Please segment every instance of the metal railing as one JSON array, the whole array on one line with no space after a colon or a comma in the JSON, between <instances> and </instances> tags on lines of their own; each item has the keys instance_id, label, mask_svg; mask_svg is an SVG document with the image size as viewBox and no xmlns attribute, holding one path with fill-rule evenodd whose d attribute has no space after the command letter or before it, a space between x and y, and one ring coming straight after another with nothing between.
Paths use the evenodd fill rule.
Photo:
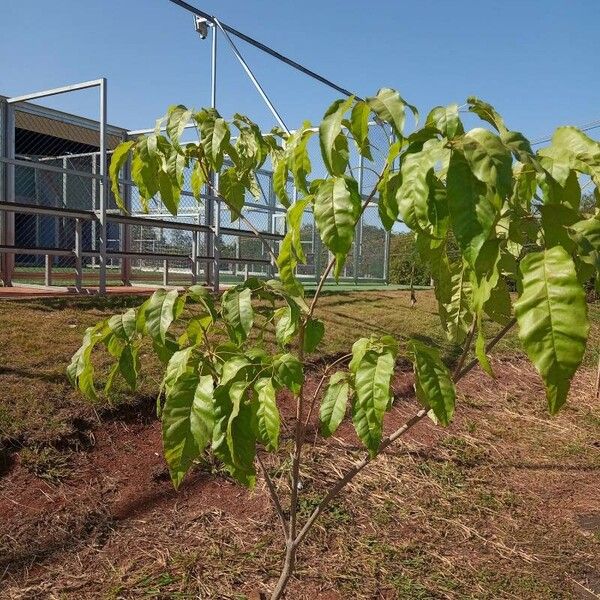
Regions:
<instances>
[{"instance_id":1,"label":"metal railing","mask_svg":"<svg viewBox=\"0 0 600 600\"><path fill-rule=\"evenodd\" d=\"M205 190L199 204L191 191L190 171L185 170L178 217L170 216L158 200L150 202L149 214L143 214L139 192L130 177L130 165L126 165L120 183L128 215L118 210L108 182L107 168L112 152L118 141L132 137L130 132L30 104L28 100L36 94L0 101L0 275L5 286L14 283L42 283L47 286L73 280L76 291L92 285L104 293L107 285L134 285L141 282L161 285L203 282L215 288L251 274L268 277L276 274L268 252L252 231L239 221L231 224L229 208ZM371 215L377 209L375 201L365 212L357 227L354 247L342 275L343 281L354 282L386 282L389 236ZM257 171L260 198L247 197L243 209L245 215L275 250L285 234L285 209L277 203L273 189L272 172L264 168ZM321 244L311 210L306 210L300 237L310 263L298 266L298 277L310 280L319 277L329 258L328 250ZM372 183L359 157L355 156L361 190L366 197ZM373 148L385 151L388 134L380 127L372 127ZM57 88L59 94L95 86L98 82ZM318 153L318 139L314 135L312 153ZM296 197L291 179L287 194ZM51 90L39 94L42 98L51 94ZM314 178L325 174L315 171ZM105 82L99 89L106 91Z\"/></svg>"}]
</instances>

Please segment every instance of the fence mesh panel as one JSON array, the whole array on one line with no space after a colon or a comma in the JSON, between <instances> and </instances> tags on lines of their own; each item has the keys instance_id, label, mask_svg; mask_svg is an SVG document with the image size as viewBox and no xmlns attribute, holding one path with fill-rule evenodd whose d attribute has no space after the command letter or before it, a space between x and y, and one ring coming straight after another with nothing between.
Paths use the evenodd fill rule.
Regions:
<instances>
[{"instance_id":1,"label":"fence mesh panel","mask_svg":"<svg viewBox=\"0 0 600 600\"><path fill-rule=\"evenodd\" d=\"M75 251L80 230L81 266L84 285L98 285L100 237L99 213L101 188L99 131L75 116L63 121L62 113L32 111L25 105L15 105L13 145L9 161L0 163L4 177L9 167L13 175L12 201L45 209L83 211L85 216L14 212L14 247L39 251L14 254L14 281L34 283L74 284L77 262ZM252 228L269 235L269 243L276 252L285 230L285 210L275 198L269 162L257 173L258 197L247 193L242 213L246 221L233 218L227 206L212 203L206 190L200 203L191 194L191 170L186 168L178 216L170 216L157 197L149 202L147 215L143 210L138 190L125 176L121 184L121 192L133 217L144 217L144 223L118 222L120 213L111 192L107 191L107 277L109 286L124 283L188 285L192 280L207 281L213 260L213 243L218 245L220 260L220 280L226 284L250 276L271 277L275 274L267 247L252 235ZM377 221L376 196L358 224L354 243L342 274L343 279L359 282L385 280L388 236ZM328 249L321 243L312 212L309 208L302 217L301 238L308 264L298 266L298 276L308 281L317 281L330 259ZM359 156L351 149L350 168L353 175L362 182L361 191L365 199L376 183L377 175L387 155L389 132L375 124L369 132L374 160L359 172ZM326 176L320 156L318 137L315 133L308 146L313 166L311 179ZM126 133L107 134L108 164L113 150ZM206 230L206 226L214 226L219 213L219 237ZM181 228L182 224L204 227L203 231ZM295 197L291 179L288 183L288 196ZM194 255L199 257L194 270L192 259ZM156 225L147 222L148 218L158 220Z\"/></svg>"}]
</instances>

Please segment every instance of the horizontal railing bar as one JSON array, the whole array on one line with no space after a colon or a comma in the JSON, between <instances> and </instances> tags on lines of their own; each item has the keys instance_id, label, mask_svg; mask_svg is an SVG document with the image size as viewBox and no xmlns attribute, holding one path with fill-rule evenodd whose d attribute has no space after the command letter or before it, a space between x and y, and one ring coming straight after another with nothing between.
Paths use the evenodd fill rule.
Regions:
<instances>
[{"instance_id":1,"label":"horizontal railing bar","mask_svg":"<svg viewBox=\"0 0 600 600\"><path fill-rule=\"evenodd\" d=\"M236 263L253 264L257 263L258 264L263 264L270 265L272 261L268 259L246 258L242 258L221 256L220 259L221 264L231 262Z\"/></svg>"},{"instance_id":2,"label":"horizontal railing bar","mask_svg":"<svg viewBox=\"0 0 600 600\"><path fill-rule=\"evenodd\" d=\"M145 252L123 251L107 251L107 257L116 258L144 258L171 259L176 259L191 260L190 254L175 253ZM82 256L98 256L97 252L83 251Z\"/></svg>"},{"instance_id":3,"label":"horizontal railing bar","mask_svg":"<svg viewBox=\"0 0 600 600\"><path fill-rule=\"evenodd\" d=\"M74 250L63 249L42 247L37 246L33 248L13 246L12 245L0 245L0 253L11 254L45 255L58 256L75 256Z\"/></svg>"},{"instance_id":4,"label":"horizontal railing bar","mask_svg":"<svg viewBox=\"0 0 600 600\"><path fill-rule=\"evenodd\" d=\"M103 79L97 79L79 83L45 90L6 99L6 103L11 104L28 101L75 91L85 89L101 86L103 82Z\"/></svg>"},{"instance_id":5,"label":"horizontal railing bar","mask_svg":"<svg viewBox=\"0 0 600 600\"><path fill-rule=\"evenodd\" d=\"M133 225L156 227L167 229L176 229L192 231L209 232L210 228L206 225L191 223L186 223L174 221L169 221L157 218L121 215L107 214L107 220L111 222Z\"/></svg>"},{"instance_id":6,"label":"horizontal railing bar","mask_svg":"<svg viewBox=\"0 0 600 600\"><path fill-rule=\"evenodd\" d=\"M85 211L74 209L22 203L12 202L0 202L0 211L23 213L24 214L34 214L54 216L59 217L78 218L88 220L93 220L97 217L93 211Z\"/></svg>"},{"instance_id":7,"label":"horizontal railing bar","mask_svg":"<svg viewBox=\"0 0 600 600\"><path fill-rule=\"evenodd\" d=\"M219 231L221 235L225 235L245 237L255 237L258 241L259 239L254 232L247 230L231 228L221 226ZM279 234L270 233L264 232L260 232L261 236L267 239L279 240L283 240L284 236Z\"/></svg>"},{"instance_id":8,"label":"horizontal railing bar","mask_svg":"<svg viewBox=\"0 0 600 600\"><path fill-rule=\"evenodd\" d=\"M74 175L90 179L101 180L103 177L101 175L83 171L68 169L42 163L37 160L29 159L30 160L18 159L11 159L3 157L0 157L0 162L17 166L22 166L27 168L31 168L46 171L69 175Z\"/></svg>"}]
</instances>

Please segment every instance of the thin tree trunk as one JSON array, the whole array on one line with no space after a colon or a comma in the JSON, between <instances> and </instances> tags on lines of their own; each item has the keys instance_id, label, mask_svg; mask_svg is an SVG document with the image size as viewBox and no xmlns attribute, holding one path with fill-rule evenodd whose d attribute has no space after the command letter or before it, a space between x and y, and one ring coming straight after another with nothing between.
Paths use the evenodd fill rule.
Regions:
<instances>
[{"instance_id":1,"label":"thin tree trunk","mask_svg":"<svg viewBox=\"0 0 600 600\"><path fill-rule=\"evenodd\" d=\"M288 540L284 562L280 577L271 595L270 600L280 600L284 594L289 581L294 571L297 547L293 540Z\"/></svg>"}]
</instances>

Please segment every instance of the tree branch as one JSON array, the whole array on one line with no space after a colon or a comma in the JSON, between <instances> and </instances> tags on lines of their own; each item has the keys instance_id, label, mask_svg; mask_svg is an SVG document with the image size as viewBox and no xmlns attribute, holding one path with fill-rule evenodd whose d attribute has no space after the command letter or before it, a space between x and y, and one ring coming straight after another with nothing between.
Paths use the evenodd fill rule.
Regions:
<instances>
[{"instance_id":1,"label":"tree branch","mask_svg":"<svg viewBox=\"0 0 600 600\"><path fill-rule=\"evenodd\" d=\"M293 545L297 546L304 538L316 520L328 505L333 498L364 468L373 460L368 454L363 459L350 468L343 477L338 480L332 487L310 516L296 537L292 541ZM381 441L379 453L380 454L425 417L428 412L428 408L421 408L418 412L399 428ZM516 319L513 318L486 346L486 351L490 351L510 330L516 324ZM477 361L473 360L453 377L455 384L461 379L471 370L477 365ZM471 334L468 344L463 352L465 357L473 337Z\"/></svg>"},{"instance_id":2,"label":"tree branch","mask_svg":"<svg viewBox=\"0 0 600 600\"><path fill-rule=\"evenodd\" d=\"M257 452L256 457L264 477L271 497L274 504L282 526L285 539L288 540L289 536L285 515L281 504L280 499L275 487L266 467L263 462L259 454Z\"/></svg>"}]
</instances>

